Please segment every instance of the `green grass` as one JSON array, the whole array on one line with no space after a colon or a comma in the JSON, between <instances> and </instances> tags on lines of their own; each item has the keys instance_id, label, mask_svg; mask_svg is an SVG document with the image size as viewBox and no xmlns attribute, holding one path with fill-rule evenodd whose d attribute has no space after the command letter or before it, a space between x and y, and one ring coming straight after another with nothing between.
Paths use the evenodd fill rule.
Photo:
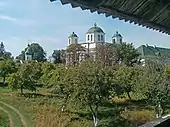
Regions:
<instances>
[{"instance_id":1,"label":"green grass","mask_svg":"<svg viewBox=\"0 0 170 127\"><path fill-rule=\"evenodd\" d=\"M8 116L4 111L0 110L0 127L9 127L9 120Z\"/></svg>"},{"instance_id":2,"label":"green grass","mask_svg":"<svg viewBox=\"0 0 170 127\"><path fill-rule=\"evenodd\" d=\"M14 122L14 127L23 127L20 125L22 125L21 121L17 113L11 109L4 105L0 103L0 106L6 110L9 111L12 117L12 121Z\"/></svg>"},{"instance_id":3,"label":"green grass","mask_svg":"<svg viewBox=\"0 0 170 127\"><path fill-rule=\"evenodd\" d=\"M7 87L0 87L0 93L8 93L12 91Z\"/></svg>"},{"instance_id":4,"label":"green grass","mask_svg":"<svg viewBox=\"0 0 170 127\"><path fill-rule=\"evenodd\" d=\"M16 95L12 96L6 96L8 95L1 97L0 100L12 106L18 110L19 110L19 112L23 115L25 119L24 119L26 122L28 127L33 127L34 125L34 116L33 107L33 103L29 100L28 100L24 98L14 96ZM16 118L17 116L17 115L14 111L13 114L13 116L14 114ZM8 111L12 110L8 108ZM18 124L18 121L19 120L14 120L17 121ZM15 127L19 127L21 126L17 126ZM19 123L20 125L21 123L21 122Z\"/></svg>"},{"instance_id":5,"label":"green grass","mask_svg":"<svg viewBox=\"0 0 170 127\"><path fill-rule=\"evenodd\" d=\"M66 112L59 115L61 115L62 116L58 116L62 103L62 99L58 98L51 98L40 96L35 97L37 98L29 98L30 96L26 97L22 97L15 93L11 93L9 89L5 88L0 88L0 100L1 100L10 105L11 105L20 111L24 116L25 117L29 127L34 127L38 123L42 123L46 124L46 126L48 126L52 123L56 124L55 123L55 121L63 121L63 124L67 124L69 126L62 126L65 127L91 127L92 125L92 116L89 111L86 105L84 108L77 107L76 108L74 104L69 103L66 108ZM114 99L113 102L117 104L106 105L105 107L100 107L100 112L99 113L100 119L100 123L101 127L108 127L112 125L117 126L123 127L126 126L131 127L132 122L133 123L138 124L144 123L153 119L154 114L152 108L148 108L148 106L144 101L140 100L136 100L130 101L129 99L125 98L120 100L118 97L117 102ZM17 125L16 127L20 127L21 126L17 126L22 123L21 122L20 120L14 119L14 121ZM126 114L120 114L121 116L120 115L119 117L119 113L123 113L125 107L126 107L126 112L124 112ZM47 91L43 90L41 94L45 95ZM17 118L17 116L13 111L12 115L16 118ZM122 115L124 115L123 119ZM60 126L56 126L54 127L58 127ZM6 109L9 110L10 112L10 109ZM130 122L131 124L128 123Z\"/></svg>"}]
</instances>

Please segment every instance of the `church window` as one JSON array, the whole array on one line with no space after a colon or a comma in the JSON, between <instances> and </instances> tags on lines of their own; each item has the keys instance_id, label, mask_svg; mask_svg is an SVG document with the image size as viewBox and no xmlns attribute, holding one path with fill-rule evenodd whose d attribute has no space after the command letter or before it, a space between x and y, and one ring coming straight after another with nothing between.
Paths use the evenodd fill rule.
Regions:
<instances>
[{"instance_id":1,"label":"church window","mask_svg":"<svg viewBox=\"0 0 170 127\"><path fill-rule=\"evenodd\" d=\"M100 35L98 35L98 41L100 41Z\"/></svg>"},{"instance_id":2,"label":"church window","mask_svg":"<svg viewBox=\"0 0 170 127\"><path fill-rule=\"evenodd\" d=\"M104 41L103 35L101 35L101 41Z\"/></svg>"},{"instance_id":3,"label":"church window","mask_svg":"<svg viewBox=\"0 0 170 127\"><path fill-rule=\"evenodd\" d=\"M75 39L75 43L78 43L78 41L79 40Z\"/></svg>"},{"instance_id":4,"label":"church window","mask_svg":"<svg viewBox=\"0 0 170 127\"><path fill-rule=\"evenodd\" d=\"M93 39L93 35L91 35L91 42Z\"/></svg>"},{"instance_id":5,"label":"church window","mask_svg":"<svg viewBox=\"0 0 170 127\"><path fill-rule=\"evenodd\" d=\"M90 35L88 35L88 42L90 39Z\"/></svg>"},{"instance_id":6,"label":"church window","mask_svg":"<svg viewBox=\"0 0 170 127\"><path fill-rule=\"evenodd\" d=\"M69 44L71 44L71 39L69 39Z\"/></svg>"},{"instance_id":7,"label":"church window","mask_svg":"<svg viewBox=\"0 0 170 127\"><path fill-rule=\"evenodd\" d=\"M114 45L116 42L116 40L114 38L113 41Z\"/></svg>"},{"instance_id":8,"label":"church window","mask_svg":"<svg viewBox=\"0 0 170 127\"><path fill-rule=\"evenodd\" d=\"M120 43L122 43L122 38L120 38Z\"/></svg>"}]
</instances>

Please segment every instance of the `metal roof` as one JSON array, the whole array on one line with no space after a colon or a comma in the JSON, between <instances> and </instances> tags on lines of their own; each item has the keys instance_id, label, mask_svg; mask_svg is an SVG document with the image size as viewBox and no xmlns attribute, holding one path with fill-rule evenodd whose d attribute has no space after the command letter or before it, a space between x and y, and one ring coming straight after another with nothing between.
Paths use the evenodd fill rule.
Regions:
<instances>
[{"instance_id":1,"label":"metal roof","mask_svg":"<svg viewBox=\"0 0 170 127\"><path fill-rule=\"evenodd\" d=\"M170 0L60 0L63 5L66 4L71 4L73 8L77 7L81 7L83 11L84 10L90 10L92 13L97 11L98 14L104 14L107 16L105 17L111 16L114 18L118 18L121 20L125 20L123 21L128 22L136 24L141 25L144 27L151 29L156 30L160 32L165 33L170 35ZM57 1L55 0L49 0L52 1Z\"/></svg>"}]
</instances>

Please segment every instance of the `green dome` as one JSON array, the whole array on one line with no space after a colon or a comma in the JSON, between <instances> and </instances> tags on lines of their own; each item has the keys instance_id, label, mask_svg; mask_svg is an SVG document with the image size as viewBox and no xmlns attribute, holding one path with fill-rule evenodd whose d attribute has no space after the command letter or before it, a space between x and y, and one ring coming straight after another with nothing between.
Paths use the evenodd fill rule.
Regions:
<instances>
[{"instance_id":1,"label":"green dome","mask_svg":"<svg viewBox=\"0 0 170 127\"><path fill-rule=\"evenodd\" d=\"M74 32L67 38L78 37Z\"/></svg>"},{"instance_id":2,"label":"green dome","mask_svg":"<svg viewBox=\"0 0 170 127\"><path fill-rule=\"evenodd\" d=\"M104 33L104 31L99 27L97 27L96 22L93 27L89 29L87 33Z\"/></svg>"},{"instance_id":3,"label":"green dome","mask_svg":"<svg viewBox=\"0 0 170 127\"><path fill-rule=\"evenodd\" d=\"M122 37L121 34L118 33L118 31L112 36L115 37L119 37L117 36Z\"/></svg>"}]
</instances>

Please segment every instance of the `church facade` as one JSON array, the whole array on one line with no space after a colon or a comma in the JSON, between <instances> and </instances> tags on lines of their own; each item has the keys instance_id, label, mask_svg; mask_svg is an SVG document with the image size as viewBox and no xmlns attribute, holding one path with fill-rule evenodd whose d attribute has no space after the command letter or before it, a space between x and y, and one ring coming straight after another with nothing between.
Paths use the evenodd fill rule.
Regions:
<instances>
[{"instance_id":1,"label":"church facade","mask_svg":"<svg viewBox=\"0 0 170 127\"><path fill-rule=\"evenodd\" d=\"M77 44L81 45L84 49L85 50L77 51L75 55L73 52L66 52L66 65L70 65L74 63L76 58L78 58L78 62L80 62L88 58L95 60L97 56L97 50L100 46L104 45L109 44L107 41L106 43L106 35L104 31L99 27L98 27L96 23L95 23L93 27L92 27L86 32L85 37L85 42L81 43L79 43L79 38L76 33L73 32L68 38L68 47L72 45L73 44ZM123 39L122 35L117 32L113 35L111 43L114 44L121 44ZM76 57L75 59L73 58Z\"/></svg>"}]
</instances>

